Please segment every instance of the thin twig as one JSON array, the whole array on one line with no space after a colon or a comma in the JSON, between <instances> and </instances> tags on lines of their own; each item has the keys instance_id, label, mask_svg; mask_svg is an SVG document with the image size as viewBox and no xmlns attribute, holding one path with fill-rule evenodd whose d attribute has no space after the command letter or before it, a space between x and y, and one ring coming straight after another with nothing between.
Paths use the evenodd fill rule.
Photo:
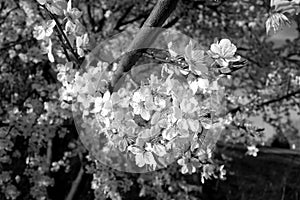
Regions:
<instances>
[{"instance_id":1,"label":"thin twig","mask_svg":"<svg viewBox=\"0 0 300 200\"><path fill-rule=\"evenodd\" d=\"M268 101L262 103L257 106L259 107L266 106L273 103L282 101L283 100L288 99L292 97L298 95L296 94L300 94L300 89L298 90L297 90L286 95L282 96L281 97L276 99L272 99Z\"/></svg>"},{"instance_id":2,"label":"thin twig","mask_svg":"<svg viewBox=\"0 0 300 200\"><path fill-rule=\"evenodd\" d=\"M12 47L18 44L22 44L32 41L32 39L28 39L26 40L21 40L23 41L18 40L11 42L9 42L1 46L0 51L7 50L7 49Z\"/></svg>"},{"instance_id":3,"label":"thin twig","mask_svg":"<svg viewBox=\"0 0 300 200\"><path fill-rule=\"evenodd\" d=\"M14 125L12 125L8 124L9 127L8 130L5 135L0 137L2 139L6 138L10 133L11 131L14 127ZM4 127L2 125L2 123L0 127Z\"/></svg>"},{"instance_id":4,"label":"thin twig","mask_svg":"<svg viewBox=\"0 0 300 200\"><path fill-rule=\"evenodd\" d=\"M57 35L62 45L63 50L66 57L69 62L71 61L71 60L68 53L66 44L65 43L62 37L58 32Z\"/></svg>"},{"instance_id":5,"label":"thin twig","mask_svg":"<svg viewBox=\"0 0 300 200\"><path fill-rule=\"evenodd\" d=\"M84 171L83 167L81 167L78 173L76 178L73 182L70 190L65 200L73 200L73 199L78 188L83 176L84 172Z\"/></svg>"},{"instance_id":6,"label":"thin twig","mask_svg":"<svg viewBox=\"0 0 300 200\"><path fill-rule=\"evenodd\" d=\"M48 13L52 19L56 22L56 26L58 29L59 34L61 34L65 41L68 47L68 48L71 52L75 58L75 59L78 65L79 63L80 65L79 57L73 48L68 38L64 32L60 24L60 23L54 14L53 14L44 6L42 6Z\"/></svg>"},{"instance_id":7,"label":"thin twig","mask_svg":"<svg viewBox=\"0 0 300 200\"><path fill-rule=\"evenodd\" d=\"M279 102L283 100L288 99L299 94L300 94L300 89L298 90L297 90L286 95L282 96L278 98L269 100L257 105L253 105L253 107L260 107L267 106L273 103ZM253 103L252 100L251 102L242 107L240 106L235 108L228 111L227 114L232 113L230 114L234 114L238 112L238 111L242 111L244 107L247 107L248 105Z\"/></svg>"},{"instance_id":8,"label":"thin twig","mask_svg":"<svg viewBox=\"0 0 300 200\"><path fill-rule=\"evenodd\" d=\"M46 162L48 167L48 171L49 170L51 166L52 156L52 147L53 145L52 138L49 138L48 142L47 143L47 152L46 157L47 155L46 160Z\"/></svg>"}]
</instances>

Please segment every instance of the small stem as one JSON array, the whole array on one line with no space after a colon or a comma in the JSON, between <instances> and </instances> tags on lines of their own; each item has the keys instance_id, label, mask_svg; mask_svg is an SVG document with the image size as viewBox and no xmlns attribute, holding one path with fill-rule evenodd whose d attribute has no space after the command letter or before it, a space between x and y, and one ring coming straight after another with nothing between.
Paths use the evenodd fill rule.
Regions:
<instances>
[{"instance_id":1,"label":"small stem","mask_svg":"<svg viewBox=\"0 0 300 200\"><path fill-rule=\"evenodd\" d=\"M73 200L76 192L78 188L81 181L82 177L84 173L84 171L83 167L81 167L78 173L76 178L73 182L70 190L65 200Z\"/></svg>"},{"instance_id":2,"label":"small stem","mask_svg":"<svg viewBox=\"0 0 300 200\"><path fill-rule=\"evenodd\" d=\"M134 87L136 88L140 87L138 85L138 83L136 83L133 79L132 75L129 73L128 72L127 77Z\"/></svg>"},{"instance_id":3,"label":"small stem","mask_svg":"<svg viewBox=\"0 0 300 200\"><path fill-rule=\"evenodd\" d=\"M71 60L67 51L67 47L65 43L64 42L63 38L62 37L58 32L57 35L62 45L63 50L65 55L66 55L67 60L70 62Z\"/></svg>"},{"instance_id":4,"label":"small stem","mask_svg":"<svg viewBox=\"0 0 300 200\"><path fill-rule=\"evenodd\" d=\"M148 52L143 52L143 55L154 60L161 61L159 62L167 63L177 66L182 69L184 69L188 67L188 63L187 65L186 61L182 61L182 63L177 62L176 60L172 59L169 57L161 58L154 55Z\"/></svg>"}]
</instances>

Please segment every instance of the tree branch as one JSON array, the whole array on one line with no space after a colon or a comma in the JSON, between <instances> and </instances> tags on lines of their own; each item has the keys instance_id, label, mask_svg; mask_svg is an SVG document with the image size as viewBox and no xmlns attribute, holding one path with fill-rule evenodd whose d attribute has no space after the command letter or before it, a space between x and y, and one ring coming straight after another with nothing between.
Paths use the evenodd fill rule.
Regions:
<instances>
[{"instance_id":1,"label":"tree branch","mask_svg":"<svg viewBox=\"0 0 300 200\"><path fill-rule=\"evenodd\" d=\"M282 101L282 100L291 98L292 97L298 95L296 94L300 94L300 89L298 90L297 90L286 95L282 96L281 97L276 99L272 99L268 101L262 103L257 106L259 107L266 106L273 103Z\"/></svg>"},{"instance_id":2,"label":"tree branch","mask_svg":"<svg viewBox=\"0 0 300 200\"><path fill-rule=\"evenodd\" d=\"M0 46L0 48L1 46L0 51L6 50L18 44L23 44L29 42L31 42L32 41L31 37L30 39L22 40L22 41L19 39L15 41L9 42Z\"/></svg>"},{"instance_id":3,"label":"tree branch","mask_svg":"<svg viewBox=\"0 0 300 200\"><path fill-rule=\"evenodd\" d=\"M67 47L62 37L59 33L60 32L56 31L57 33L57 35L62 45L63 50L66 57L69 62L71 61L71 60L67 51Z\"/></svg>"},{"instance_id":4,"label":"tree branch","mask_svg":"<svg viewBox=\"0 0 300 200\"><path fill-rule=\"evenodd\" d=\"M53 143L52 138L48 138L47 147L46 162L48 167L47 168L48 172L50 170L52 158L52 149Z\"/></svg>"},{"instance_id":5,"label":"tree branch","mask_svg":"<svg viewBox=\"0 0 300 200\"><path fill-rule=\"evenodd\" d=\"M73 182L71 188L71 189L68 194L65 200L73 200L75 194L81 181L82 177L84 173L84 171L83 167L81 167L78 173L76 178Z\"/></svg>"},{"instance_id":6,"label":"tree branch","mask_svg":"<svg viewBox=\"0 0 300 200\"><path fill-rule=\"evenodd\" d=\"M136 50L149 47L156 40L157 35L161 32L153 27L161 27L176 7L178 0L159 0L154 8L138 33L132 42L127 50L128 53L122 58L111 82L110 89L112 92L112 89L124 72L128 72L132 67L137 62L141 55L143 51L136 51Z\"/></svg>"},{"instance_id":7,"label":"tree branch","mask_svg":"<svg viewBox=\"0 0 300 200\"><path fill-rule=\"evenodd\" d=\"M300 89L298 90L297 90L293 92L289 93L286 95L282 96L278 98L269 100L257 105L252 106L254 107L260 107L267 106L273 103L279 102L283 100L288 99L299 94L300 94ZM235 114L239 111L242 111L243 109L243 107L239 106L235 108L228 111L227 114L232 113L230 114ZM244 106L245 107L247 107L248 104ZM250 104L253 102L248 103Z\"/></svg>"}]
</instances>

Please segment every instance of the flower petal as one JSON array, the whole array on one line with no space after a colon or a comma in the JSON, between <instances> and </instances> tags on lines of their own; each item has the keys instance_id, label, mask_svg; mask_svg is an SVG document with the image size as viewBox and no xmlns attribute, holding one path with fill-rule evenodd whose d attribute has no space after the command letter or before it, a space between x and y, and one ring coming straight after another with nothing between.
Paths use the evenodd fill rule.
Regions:
<instances>
[{"instance_id":1,"label":"flower petal","mask_svg":"<svg viewBox=\"0 0 300 200\"><path fill-rule=\"evenodd\" d=\"M222 58L217 59L216 61L220 66L224 67L228 67L229 63L229 62Z\"/></svg>"},{"instance_id":2,"label":"flower petal","mask_svg":"<svg viewBox=\"0 0 300 200\"><path fill-rule=\"evenodd\" d=\"M188 119L187 121L190 129L191 131L196 132L199 130L200 125L198 120Z\"/></svg>"},{"instance_id":3,"label":"flower petal","mask_svg":"<svg viewBox=\"0 0 300 200\"><path fill-rule=\"evenodd\" d=\"M142 154L143 152L140 148L132 146L130 146L129 145L128 150L134 154Z\"/></svg>"},{"instance_id":4,"label":"flower petal","mask_svg":"<svg viewBox=\"0 0 300 200\"><path fill-rule=\"evenodd\" d=\"M216 54L221 55L222 51L221 53L221 46L218 44L215 43L211 45L210 49L212 53Z\"/></svg>"},{"instance_id":5,"label":"flower petal","mask_svg":"<svg viewBox=\"0 0 300 200\"><path fill-rule=\"evenodd\" d=\"M145 163L151 165L155 168L155 167L157 164L152 153L153 152L145 152L143 156L144 158Z\"/></svg>"},{"instance_id":6,"label":"flower petal","mask_svg":"<svg viewBox=\"0 0 300 200\"><path fill-rule=\"evenodd\" d=\"M143 119L147 121L151 119L150 118L151 116L149 111L145 109L141 109L141 113L140 114Z\"/></svg>"},{"instance_id":7,"label":"flower petal","mask_svg":"<svg viewBox=\"0 0 300 200\"><path fill-rule=\"evenodd\" d=\"M135 158L136 164L138 167L143 167L146 163L144 159L144 158L143 154L136 154Z\"/></svg>"},{"instance_id":8,"label":"flower petal","mask_svg":"<svg viewBox=\"0 0 300 200\"><path fill-rule=\"evenodd\" d=\"M192 40L190 40L189 43L185 48L185 56L187 59L188 60L192 59L192 49L193 43L192 45Z\"/></svg>"},{"instance_id":9,"label":"flower petal","mask_svg":"<svg viewBox=\"0 0 300 200\"><path fill-rule=\"evenodd\" d=\"M160 157L161 157L167 154L165 146L164 146L160 144L154 144L153 146L153 150L152 151L157 155Z\"/></svg>"},{"instance_id":10,"label":"flower petal","mask_svg":"<svg viewBox=\"0 0 300 200\"><path fill-rule=\"evenodd\" d=\"M222 49L227 49L229 46L230 48L231 42L229 39L223 39L219 42L219 46L220 45Z\"/></svg>"}]
</instances>

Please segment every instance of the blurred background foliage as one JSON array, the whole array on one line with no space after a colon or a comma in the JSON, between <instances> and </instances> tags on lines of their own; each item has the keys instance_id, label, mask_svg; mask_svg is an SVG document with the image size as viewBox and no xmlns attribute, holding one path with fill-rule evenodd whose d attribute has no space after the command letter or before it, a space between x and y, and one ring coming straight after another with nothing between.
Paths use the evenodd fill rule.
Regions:
<instances>
[{"instance_id":1,"label":"blurred background foliage","mask_svg":"<svg viewBox=\"0 0 300 200\"><path fill-rule=\"evenodd\" d=\"M79 139L72 118L72 114L59 99L60 84L57 80L57 63L50 63L44 53L45 49L33 36L33 27L49 18L46 12L33 0L0 0L0 154L0 199L26 200L33 199L42 200L51 199L58 200L85 199L206 199L283 199L299 199L299 159L300 140L299 125L300 63L299 54L300 44L299 39L300 19L298 15L293 18L292 26L285 29L285 33L272 36L266 34L265 23L270 9L268 0L221 0L217 1L207 0L181 0L176 10L163 26L167 28L175 28L207 47L217 38L230 38L238 48L238 54L248 60L247 66L232 75L230 81L226 83L228 96L233 95L239 96L238 105L228 101L226 105L230 112L240 112L245 117L266 130L262 138L262 144L270 147L262 147L257 158L246 156L243 144L247 144L247 132L239 126L229 128L222 138L215 154L226 164L227 181L211 180L202 185L198 174L182 175L176 163L166 169L144 174L131 174L115 171L92 160ZM143 24L157 0L73 0L73 6L78 8L84 13L80 20L90 37L90 51L98 43L124 30L129 36ZM53 37L54 54L58 63L65 59L58 37ZM273 149L278 148L295 149L293 151ZM131 38L121 37L118 42Z\"/></svg>"}]
</instances>

